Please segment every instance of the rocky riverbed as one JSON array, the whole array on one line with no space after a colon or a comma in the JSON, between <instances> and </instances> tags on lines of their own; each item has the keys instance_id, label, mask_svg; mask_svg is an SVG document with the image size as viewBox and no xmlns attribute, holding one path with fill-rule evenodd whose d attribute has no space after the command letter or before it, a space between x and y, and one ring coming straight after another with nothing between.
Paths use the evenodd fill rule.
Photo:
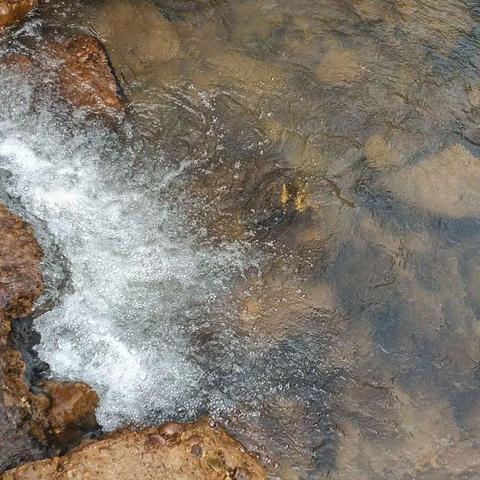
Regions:
<instances>
[{"instance_id":1,"label":"rocky riverbed","mask_svg":"<svg viewBox=\"0 0 480 480\"><path fill-rule=\"evenodd\" d=\"M41 267L42 252L31 227L11 212L0 206L0 273L0 287L2 331L1 344L1 423L2 447L0 459L2 470L19 462L46 455L56 445L68 446L78 441L85 432L96 428L95 411L97 400L96 394L87 385L80 383L47 381L33 383L35 376L25 363L22 352L15 349L15 342L21 343L17 337L22 330L25 337L31 336L31 322L28 318L34 310L35 302L43 292L43 278Z\"/></svg>"},{"instance_id":2,"label":"rocky riverbed","mask_svg":"<svg viewBox=\"0 0 480 480\"><path fill-rule=\"evenodd\" d=\"M0 455L0 466L2 470L21 462L43 457L77 443L85 433L99 428L94 417L99 397L87 384L53 381L31 383L35 376L29 375L21 353L12 346L16 339L9 337L12 322L21 323L33 310L34 302L42 294L43 284L40 263L42 254L31 227L0 205L0 296L1 302L0 375L0 429L2 448ZM171 423L137 432L125 430L99 440L84 443L66 456L44 460L13 469L0 476L3 479L53 479L71 475L84 479L135 478L230 479L248 479L253 480L266 478L262 468L229 436L206 421L186 426Z\"/></svg>"},{"instance_id":3,"label":"rocky riverbed","mask_svg":"<svg viewBox=\"0 0 480 480\"><path fill-rule=\"evenodd\" d=\"M39 362L31 348L36 342L31 319L42 306L38 303L44 291L42 268L43 253L31 226L0 204L0 439L0 472L19 464L61 452L77 444L86 433L99 431L95 413L99 396L85 383L43 379L35 369ZM206 421L186 426L172 423L137 432L125 430L101 439L83 444L65 457L56 457L9 470L1 478L53 479L72 475L87 479L129 478L240 479L265 479L263 469L232 438ZM6 68L22 72L41 71L45 64L37 61L40 54L49 55L48 65L57 81L58 94L73 108L83 108L93 115L99 115L108 122L121 120L124 113L120 89L103 45L97 38L87 35L68 36L58 33L37 51L29 54L8 54L0 60ZM34 6L36 2L8 0L0 5L0 24L5 29L22 20Z\"/></svg>"},{"instance_id":4,"label":"rocky riverbed","mask_svg":"<svg viewBox=\"0 0 480 480\"><path fill-rule=\"evenodd\" d=\"M5 298L27 298L3 313L5 365L15 395L2 420L8 447L1 449L3 471L18 466L21 473L74 476L93 457L104 475L118 474L117 465L109 468L108 456L122 457L128 449L143 453L146 462L128 463L132 477L175 456L199 474L235 477L258 473L249 456L212 455L219 438L232 446L230 438L194 420L207 414L254 454L272 479L292 480L333 479L389 480L472 479L478 478L479 312L479 180L480 65L479 8L470 0L318 0L198 0L85 0L77 2L41 1L27 14L32 2L0 1L3 22L0 51L0 202L8 207L4 214L16 235L28 242L32 259L20 258L5 270ZM173 420L175 432L165 435L155 426ZM11 272L28 272L28 283Z\"/></svg>"}]
</instances>

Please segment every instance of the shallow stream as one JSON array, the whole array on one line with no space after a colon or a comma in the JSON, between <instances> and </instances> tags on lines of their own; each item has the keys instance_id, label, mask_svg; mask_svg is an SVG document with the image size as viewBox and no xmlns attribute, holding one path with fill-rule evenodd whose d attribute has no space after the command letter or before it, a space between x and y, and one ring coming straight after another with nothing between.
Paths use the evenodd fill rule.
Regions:
<instances>
[{"instance_id":1,"label":"shallow stream","mask_svg":"<svg viewBox=\"0 0 480 480\"><path fill-rule=\"evenodd\" d=\"M128 116L118 128L79 112L74 114L53 95L48 75L27 74L3 66L0 71L0 189L28 211L38 231L47 230L57 246L45 243L48 311L34 321L42 340L36 349L56 377L88 381L100 394L99 421L108 431L120 426L151 424L169 419L188 420L207 413L225 426L264 462L272 479L293 480L324 479L480 479L480 321L480 73L480 9L474 0L195 0L85 0L81 2L43 2L33 20L0 43L0 54L30 52L57 29L93 33L104 41L128 102Z\"/></svg>"}]
</instances>

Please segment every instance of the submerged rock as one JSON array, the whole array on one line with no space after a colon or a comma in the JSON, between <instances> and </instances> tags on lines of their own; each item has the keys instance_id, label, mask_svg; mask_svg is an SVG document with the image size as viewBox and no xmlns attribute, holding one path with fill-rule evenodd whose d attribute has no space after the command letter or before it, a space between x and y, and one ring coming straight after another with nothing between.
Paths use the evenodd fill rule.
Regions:
<instances>
[{"instance_id":1,"label":"submerged rock","mask_svg":"<svg viewBox=\"0 0 480 480\"><path fill-rule=\"evenodd\" d=\"M0 32L4 29L13 24L23 19L32 9L37 4L37 0L0 0Z\"/></svg>"},{"instance_id":2,"label":"submerged rock","mask_svg":"<svg viewBox=\"0 0 480 480\"><path fill-rule=\"evenodd\" d=\"M317 76L321 82L332 85L349 85L361 79L364 73L364 68L360 62L359 63L358 52L336 47L328 51L317 70Z\"/></svg>"},{"instance_id":3,"label":"submerged rock","mask_svg":"<svg viewBox=\"0 0 480 480\"><path fill-rule=\"evenodd\" d=\"M112 59L117 68L126 69L128 74L134 71L134 75L147 74L156 65L178 59L182 56L182 45L175 25L170 22L161 15L157 7L151 2L143 0L121 0L108 4L100 12L95 26L102 38L106 39L107 43L116 47L112 51ZM131 42L131 38L135 38L135 42ZM127 30L130 35L124 35Z\"/></svg>"},{"instance_id":4,"label":"submerged rock","mask_svg":"<svg viewBox=\"0 0 480 480\"><path fill-rule=\"evenodd\" d=\"M144 478L185 480L258 480L267 479L264 470L244 450L242 446L235 441L225 432L211 427L207 419L174 429L171 423L166 427L153 427L138 431L121 431L95 442L88 441L73 451L61 457L56 457L24 465L1 476L2 480L32 479L33 480L69 478L104 480L116 479L131 480Z\"/></svg>"},{"instance_id":5,"label":"submerged rock","mask_svg":"<svg viewBox=\"0 0 480 480\"><path fill-rule=\"evenodd\" d=\"M459 144L455 144L436 153L420 161L415 165L406 167L391 175L387 175L382 181L385 189L389 191L397 198L411 205L425 210L435 215L453 218L476 216L480 213L480 194L478 190L478 185L480 181L480 169L478 158L463 146Z\"/></svg>"}]
</instances>

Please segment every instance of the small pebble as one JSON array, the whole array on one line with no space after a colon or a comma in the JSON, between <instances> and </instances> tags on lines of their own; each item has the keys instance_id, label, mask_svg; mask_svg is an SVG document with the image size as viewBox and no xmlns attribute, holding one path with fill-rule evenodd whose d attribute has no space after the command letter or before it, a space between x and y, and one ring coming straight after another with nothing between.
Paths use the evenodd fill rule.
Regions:
<instances>
[{"instance_id":1,"label":"small pebble","mask_svg":"<svg viewBox=\"0 0 480 480\"><path fill-rule=\"evenodd\" d=\"M197 457L201 457L203 453L203 450L201 446L199 445L194 445L191 450L192 455L196 456Z\"/></svg>"},{"instance_id":2,"label":"small pebble","mask_svg":"<svg viewBox=\"0 0 480 480\"><path fill-rule=\"evenodd\" d=\"M158 428L159 433L162 435L171 436L180 434L184 432L186 428L182 425L178 423L172 422L168 422Z\"/></svg>"},{"instance_id":3,"label":"small pebble","mask_svg":"<svg viewBox=\"0 0 480 480\"><path fill-rule=\"evenodd\" d=\"M201 444L202 440L202 438L198 435L192 435L187 441L190 446L193 446Z\"/></svg>"},{"instance_id":4,"label":"small pebble","mask_svg":"<svg viewBox=\"0 0 480 480\"><path fill-rule=\"evenodd\" d=\"M155 434L151 434L149 437L149 439L151 443L157 445L162 446L166 445L166 439L161 435Z\"/></svg>"}]
</instances>

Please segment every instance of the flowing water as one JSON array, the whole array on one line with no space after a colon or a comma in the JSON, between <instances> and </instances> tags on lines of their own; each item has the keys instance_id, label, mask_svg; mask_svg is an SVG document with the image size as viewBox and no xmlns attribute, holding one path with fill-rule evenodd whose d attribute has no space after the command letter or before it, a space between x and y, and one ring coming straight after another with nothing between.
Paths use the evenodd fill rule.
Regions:
<instances>
[{"instance_id":1,"label":"flowing water","mask_svg":"<svg viewBox=\"0 0 480 480\"><path fill-rule=\"evenodd\" d=\"M92 32L104 41L128 102L128 118L118 129L67 108L56 97L49 74L28 74L3 66L0 72L0 178L2 187L30 214L46 250L49 310L35 320L42 339L36 350L56 377L86 380L100 393L99 421L108 431L122 425L191 419L208 412L263 460L272 479L480 479L480 322L480 221L480 9L474 0L264 0L87 0L73 4L52 0L45 3L26 26L8 36L0 46L4 54L31 52L57 29ZM48 54L35 53L48 66Z\"/></svg>"}]
</instances>

